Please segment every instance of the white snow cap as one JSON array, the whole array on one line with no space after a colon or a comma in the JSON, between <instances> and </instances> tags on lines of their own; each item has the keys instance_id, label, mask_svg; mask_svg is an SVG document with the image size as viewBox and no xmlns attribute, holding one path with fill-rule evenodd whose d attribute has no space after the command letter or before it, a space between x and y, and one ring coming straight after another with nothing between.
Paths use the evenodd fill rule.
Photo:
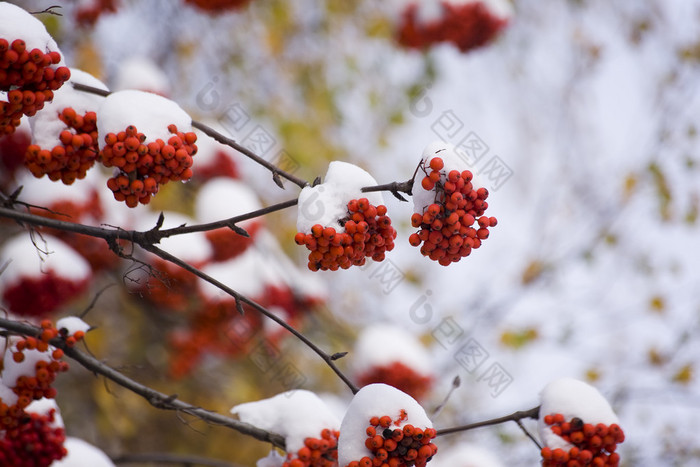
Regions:
<instances>
[{"instance_id":1,"label":"white snow cap","mask_svg":"<svg viewBox=\"0 0 700 467\"><path fill-rule=\"evenodd\" d=\"M49 426L52 428L65 428L64 422L61 416L60 411L55 399L41 398L33 401L26 407L25 411L29 413L35 413L41 415L47 415L53 409L55 409L54 420Z\"/></svg>"},{"instance_id":2,"label":"white snow cap","mask_svg":"<svg viewBox=\"0 0 700 467\"><path fill-rule=\"evenodd\" d=\"M540 395L541 406L538 427L540 437L545 445L554 449L558 448L567 449L573 446L551 431L550 427L544 423L544 416L558 413L563 415L565 420L569 421L575 417L580 418L585 423L595 424L602 423L607 425L620 423L618 418L607 401L596 388L582 381L571 378L563 378L549 383L542 391Z\"/></svg>"},{"instance_id":3,"label":"white snow cap","mask_svg":"<svg viewBox=\"0 0 700 467\"><path fill-rule=\"evenodd\" d=\"M359 460L364 457L372 457L371 451L365 446L366 432L371 417L388 415L394 420L399 418L401 410L405 410L408 418L395 427L400 428L408 424L423 428L433 428L432 423L419 403L407 394L391 386L379 383L368 385L360 389L351 401L341 425L338 446L339 465L344 466L354 460Z\"/></svg>"},{"instance_id":4,"label":"white snow cap","mask_svg":"<svg viewBox=\"0 0 700 467\"><path fill-rule=\"evenodd\" d=\"M465 170L470 170L473 175L471 183L477 188L483 186L478 180L472 169L473 169L461 155L456 150L455 145L439 140L437 140L427 145L422 154L421 159L429 174L430 171L429 166L432 159L438 157L444 162L444 168L440 171L444 174L441 179L445 180L445 174L449 174L450 170L458 170L460 173ZM419 170L412 191L412 196L414 204L414 212L422 214L427 206L434 203L435 197L435 190L426 191L422 186L421 182L425 174Z\"/></svg>"},{"instance_id":5,"label":"white snow cap","mask_svg":"<svg viewBox=\"0 0 700 467\"><path fill-rule=\"evenodd\" d=\"M469 444L459 443L461 444L445 449L441 445L439 454L434 457L430 463L430 467L503 467L504 465L493 452L474 444Z\"/></svg>"},{"instance_id":6,"label":"white snow cap","mask_svg":"<svg viewBox=\"0 0 700 467\"><path fill-rule=\"evenodd\" d=\"M115 465L111 460L104 452L92 445L81 439L73 437L66 437L64 445L68 453L63 459L52 462L51 467L115 467Z\"/></svg>"},{"instance_id":7,"label":"white snow cap","mask_svg":"<svg viewBox=\"0 0 700 467\"><path fill-rule=\"evenodd\" d=\"M262 429L277 433L285 437L287 451L295 453L304 446L304 440L308 437L319 438L323 429L338 430L340 424L338 419L319 397L312 392L305 390L295 390L279 394L271 398L237 405L231 409L231 413L238 416L241 421L251 424Z\"/></svg>"},{"instance_id":8,"label":"white snow cap","mask_svg":"<svg viewBox=\"0 0 700 467\"><path fill-rule=\"evenodd\" d=\"M338 161L334 161L330 163L323 183L313 187L307 186L299 193L298 204L297 232L310 233L313 225L318 224L328 227L333 227L337 230L342 228L338 222L338 220L347 216L347 203L353 199L367 198L372 205L377 206L384 204L383 197L380 192L361 193L361 187L378 185L376 181L369 173L357 166L349 163Z\"/></svg>"},{"instance_id":9,"label":"white snow cap","mask_svg":"<svg viewBox=\"0 0 700 467\"><path fill-rule=\"evenodd\" d=\"M0 375L0 400L4 403L9 406L16 404L19 398L19 396L9 387L5 383Z\"/></svg>"},{"instance_id":10,"label":"white snow cap","mask_svg":"<svg viewBox=\"0 0 700 467\"><path fill-rule=\"evenodd\" d=\"M71 77L61 88L55 91L53 101L45 103L43 109L29 119L32 130L32 141L43 149L51 149L60 144L59 134L67 127L65 123L59 119L58 114L66 108L71 107L81 116L90 111L96 112L104 99L104 97L91 93L75 90L69 83L79 83L107 91L107 87L95 77L79 69L70 68Z\"/></svg>"},{"instance_id":11,"label":"white snow cap","mask_svg":"<svg viewBox=\"0 0 700 467\"><path fill-rule=\"evenodd\" d=\"M281 467L286 459L276 451L273 448L266 457L259 459L256 463L256 467Z\"/></svg>"},{"instance_id":12,"label":"white snow cap","mask_svg":"<svg viewBox=\"0 0 700 467\"><path fill-rule=\"evenodd\" d=\"M170 84L166 75L150 58L142 56L133 56L121 62L114 85L116 90L123 90L132 89L156 93L165 96L170 93Z\"/></svg>"},{"instance_id":13,"label":"white snow cap","mask_svg":"<svg viewBox=\"0 0 700 467\"><path fill-rule=\"evenodd\" d=\"M36 47L45 53L52 51L56 51L60 52L56 43L47 31L43 23L31 14L18 6L4 2L0 2L0 37L6 39L10 44L16 39L21 39L25 41L26 46L26 50L30 51ZM63 56L59 64L63 66Z\"/></svg>"},{"instance_id":14,"label":"white snow cap","mask_svg":"<svg viewBox=\"0 0 700 467\"><path fill-rule=\"evenodd\" d=\"M354 357L352 361L354 373L358 375L374 367L386 366L395 362L399 362L411 368L417 373L427 376L431 376L434 368L426 349L415 336L396 326L384 323L364 327L356 342L353 353Z\"/></svg>"},{"instance_id":15,"label":"white snow cap","mask_svg":"<svg viewBox=\"0 0 700 467\"><path fill-rule=\"evenodd\" d=\"M67 329L68 335L72 335L81 330L83 333L87 333L91 326L80 318L75 316L70 316L59 319L56 323L56 329L60 330L63 329Z\"/></svg>"},{"instance_id":16,"label":"white snow cap","mask_svg":"<svg viewBox=\"0 0 700 467\"><path fill-rule=\"evenodd\" d=\"M146 141L151 142L160 139L166 142L172 135L168 130L168 125L175 124L180 132L191 132L191 117L176 103L162 96L152 93L134 90L124 90L115 92L106 97L98 109L98 120L99 146L101 150L105 147L104 137L109 133L118 133L125 130L129 125L134 125L140 133L146 135Z\"/></svg>"},{"instance_id":17,"label":"white snow cap","mask_svg":"<svg viewBox=\"0 0 700 467\"><path fill-rule=\"evenodd\" d=\"M43 233L44 244L40 239L35 246L28 234L20 234L5 243L0 253L0 262L10 261L7 267L0 276L0 292L10 285L14 285L21 277L39 277L44 273L52 271L60 277L66 279L80 281L88 279L91 273L90 267L86 260L65 243L57 238ZM37 248L46 249L50 254L40 253Z\"/></svg>"},{"instance_id":18,"label":"white snow cap","mask_svg":"<svg viewBox=\"0 0 700 467\"><path fill-rule=\"evenodd\" d=\"M89 170L86 175L85 179L76 182L71 185L67 185L52 181L45 177L37 178L27 171L23 173L17 182L18 186L23 186L22 197L23 201L39 206L49 206L53 203L64 201L72 202L78 205L83 205L94 198L96 191L99 195L99 191L103 188L104 180L99 173L99 170Z\"/></svg>"},{"instance_id":19,"label":"white snow cap","mask_svg":"<svg viewBox=\"0 0 700 467\"><path fill-rule=\"evenodd\" d=\"M39 361L52 362L51 352L54 350L50 346L48 351L44 352L35 349L31 350L23 349L24 359L22 362L15 362L13 358L13 352L17 351L15 344L20 338L11 338L11 351L6 351L4 355L2 373L0 374L3 384L11 388L16 386L18 378L22 376L31 377L35 376L36 372L36 365Z\"/></svg>"},{"instance_id":20,"label":"white snow cap","mask_svg":"<svg viewBox=\"0 0 700 467\"><path fill-rule=\"evenodd\" d=\"M202 222L213 222L248 213L262 208L262 204L254 191L247 185L239 181L224 177L218 177L209 181L202 187L197 196L195 211L197 219ZM242 228L253 223L260 222L260 217L239 223Z\"/></svg>"}]
</instances>

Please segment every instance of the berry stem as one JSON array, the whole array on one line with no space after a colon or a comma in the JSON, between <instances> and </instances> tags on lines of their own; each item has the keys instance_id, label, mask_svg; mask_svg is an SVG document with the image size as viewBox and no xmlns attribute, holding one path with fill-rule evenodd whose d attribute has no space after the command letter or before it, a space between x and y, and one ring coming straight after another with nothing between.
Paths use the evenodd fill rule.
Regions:
<instances>
[{"instance_id":1,"label":"berry stem","mask_svg":"<svg viewBox=\"0 0 700 467\"><path fill-rule=\"evenodd\" d=\"M539 416L540 405L531 409L524 411L517 411L509 415L464 425L442 429L437 431L437 436L446 435L466 431L477 428L499 424L511 421L516 422L524 431L524 428L520 422L522 419L531 418L536 420ZM526 434L539 446L536 440L525 430Z\"/></svg>"},{"instance_id":2,"label":"berry stem","mask_svg":"<svg viewBox=\"0 0 700 467\"><path fill-rule=\"evenodd\" d=\"M170 410L186 413L215 425L225 426L264 442L268 443L285 450L285 442L284 437L261 429L247 423L190 404L178 399L177 395L167 395L139 383L75 347L69 347L61 337L50 340L51 345L62 349L66 355L76 361L85 368L95 373L99 374L146 399L151 405L159 409ZM43 329L28 324L0 317L0 328L23 335L38 337Z\"/></svg>"}]
</instances>

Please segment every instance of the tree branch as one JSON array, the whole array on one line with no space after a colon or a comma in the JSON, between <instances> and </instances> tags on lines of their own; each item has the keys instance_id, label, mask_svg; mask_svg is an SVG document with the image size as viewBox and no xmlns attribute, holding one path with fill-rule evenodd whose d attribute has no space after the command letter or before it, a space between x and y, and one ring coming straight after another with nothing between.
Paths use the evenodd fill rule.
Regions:
<instances>
[{"instance_id":1,"label":"tree branch","mask_svg":"<svg viewBox=\"0 0 700 467\"><path fill-rule=\"evenodd\" d=\"M99 374L142 397L153 406L160 409L183 412L215 425L225 426L264 442L268 442L281 449L285 449L285 440L281 435L275 434L240 421L179 400L177 395L167 395L143 385L112 368L93 357L73 347L68 347L62 338L51 339L50 344L63 350L66 355L94 373ZM40 328L21 322L0 318L0 327L19 334L38 337L41 332Z\"/></svg>"},{"instance_id":2,"label":"tree branch","mask_svg":"<svg viewBox=\"0 0 700 467\"><path fill-rule=\"evenodd\" d=\"M509 415L492 419L465 425L437 430L437 436L446 435L478 428L488 426L504 423L509 421L513 421L519 424L520 420L527 418L538 419L540 406L524 411L517 411Z\"/></svg>"},{"instance_id":3,"label":"tree branch","mask_svg":"<svg viewBox=\"0 0 700 467\"><path fill-rule=\"evenodd\" d=\"M293 175L281 169L272 163L259 156L249 149L230 138L220 133L204 123L192 119L191 126L198 129L207 135L220 143L231 147L242 154L271 171L273 176L273 180L280 188L284 188L279 178L280 176L303 188L310 183ZM75 90L91 93L106 97L112 93L101 89L77 83L72 83Z\"/></svg>"}]
</instances>

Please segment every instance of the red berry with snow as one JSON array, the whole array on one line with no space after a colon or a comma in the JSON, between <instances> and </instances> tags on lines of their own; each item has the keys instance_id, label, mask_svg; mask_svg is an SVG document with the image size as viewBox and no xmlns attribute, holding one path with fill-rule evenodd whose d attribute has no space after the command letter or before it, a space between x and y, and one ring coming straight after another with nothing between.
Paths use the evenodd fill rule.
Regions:
<instances>
[{"instance_id":1,"label":"red berry with snow","mask_svg":"<svg viewBox=\"0 0 700 467\"><path fill-rule=\"evenodd\" d=\"M608 425L601 423L595 424L585 423L582 419L575 417L566 422L563 414L547 414L543 419L545 424L549 426L551 431L573 446L568 449L544 447L541 452L543 466L552 467L575 465L587 465L617 467L621 459L616 452L617 445L623 442L625 438L623 430L615 423Z\"/></svg>"},{"instance_id":2,"label":"red berry with snow","mask_svg":"<svg viewBox=\"0 0 700 467\"><path fill-rule=\"evenodd\" d=\"M97 120L95 112L90 111L80 116L73 108L67 107L59 114L59 118L67 126L59 135L60 143L52 148L43 148L33 143L27 150L25 156L25 164L35 177L39 178L46 174L53 181L61 180L65 185L70 185L77 179L85 178L87 171L93 166L99 151L98 145Z\"/></svg>"},{"instance_id":3,"label":"red berry with snow","mask_svg":"<svg viewBox=\"0 0 700 467\"><path fill-rule=\"evenodd\" d=\"M473 249L479 248L484 240L489 237L489 228L495 226L497 222L495 217L487 218L484 214L487 207L488 189L474 187L472 183L472 174L468 169L461 172L457 170L444 170L445 164L441 157L431 157L429 164L422 162L421 167L425 175L422 181L422 187L432 195L431 199L432 203L422 208L422 212L415 212L411 218L412 226L420 229L409 237L409 243L413 246L420 247L421 254L446 266L469 255Z\"/></svg>"},{"instance_id":4,"label":"red berry with snow","mask_svg":"<svg viewBox=\"0 0 700 467\"><path fill-rule=\"evenodd\" d=\"M30 413L25 415L17 426L3 432L3 436L0 440L0 465L5 465L19 467L48 467L55 461L61 459L67 455L67 451L63 445L66 437L64 429L56 425L56 409L51 409L47 414Z\"/></svg>"},{"instance_id":5,"label":"red berry with snow","mask_svg":"<svg viewBox=\"0 0 700 467\"><path fill-rule=\"evenodd\" d=\"M193 156L197 153L196 136L193 132L184 133L179 131L175 125L168 125L168 131L173 135L166 141L159 138L151 142L147 142L147 137L131 124L118 133L107 133L104 138L105 145L100 152L100 161L107 167L117 167L118 173L108 180L107 184L117 201L123 201L130 207L136 207L138 203L147 204L158 191L158 187L171 181L187 181L192 175Z\"/></svg>"},{"instance_id":6,"label":"red berry with snow","mask_svg":"<svg viewBox=\"0 0 700 467\"><path fill-rule=\"evenodd\" d=\"M346 269L354 265L360 266L365 264L366 258L370 258L376 261L382 261L385 257L385 252L393 250L396 231L392 226L385 205L373 206L367 198L349 200L347 206L347 215L338 221L344 230L337 230L333 227L325 227L319 224L313 226L310 233L300 232L295 236L295 242L300 245L304 245L310 250L308 267L311 271Z\"/></svg>"},{"instance_id":7,"label":"red berry with snow","mask_svg":"<svg viewBox=\"0 0 700 467\"><path fill-rule=\"evenodd\" d=\"M294 453L288 453L286 461L282 465L282 467L336 467L338 458L337 445L339 434L337 430L324 429L318 438L310 437L305 438L304 442L304 446Z\"/></svg>"}]
</instances>

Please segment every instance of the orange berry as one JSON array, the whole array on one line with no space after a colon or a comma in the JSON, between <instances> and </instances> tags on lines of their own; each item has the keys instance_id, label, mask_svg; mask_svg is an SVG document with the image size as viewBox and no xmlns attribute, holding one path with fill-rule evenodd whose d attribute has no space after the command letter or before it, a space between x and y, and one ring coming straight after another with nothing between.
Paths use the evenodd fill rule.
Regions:
<instances>
[{"instance_id":1,"label":"orange berry","mask_svg":"<svg viewBox=\"0 0 700 467\"><path fill-rule=\"evenodd\" d=\"M433 157L431 160L429 165L432 170L436 171L440 171L444 167L444 163L442 159L438 157Z\"/></svg>"}]
</instances>

